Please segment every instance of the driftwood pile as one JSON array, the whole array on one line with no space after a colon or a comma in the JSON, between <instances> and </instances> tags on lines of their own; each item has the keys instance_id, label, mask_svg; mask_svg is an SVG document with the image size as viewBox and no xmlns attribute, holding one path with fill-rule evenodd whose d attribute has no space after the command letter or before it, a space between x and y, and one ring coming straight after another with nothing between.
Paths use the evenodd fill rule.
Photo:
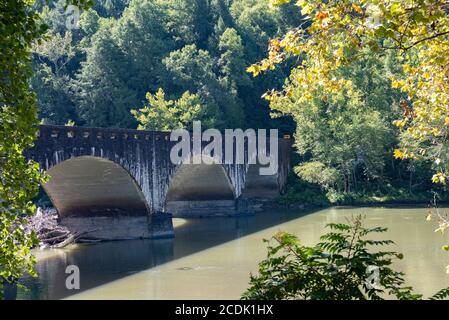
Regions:
<instances>
[{"instance_id":1,"label":"driftwood pile","mask_svg":"<svg viewBox=\"0 0 449 320\"><path fill-rule=\"evenodd\" d=\"M77 242L82 242L82 237L89 232L80 233L76 232L73 233L68 229L58 223L58 217L55 209L44 209L38 208L37 213L34 215L28 218L28 222L26 228L28 232L35 231L40 242L40 248L62 248L70 244Z\"/></svg>"}]
</instances>

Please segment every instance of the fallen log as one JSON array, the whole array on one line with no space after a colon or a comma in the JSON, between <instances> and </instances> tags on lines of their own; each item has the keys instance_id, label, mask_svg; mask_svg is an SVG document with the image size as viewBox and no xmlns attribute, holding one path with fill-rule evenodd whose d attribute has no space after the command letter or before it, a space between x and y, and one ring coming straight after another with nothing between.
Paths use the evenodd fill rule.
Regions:
<instances>
[{"instance_id":1,"label":"fallen log","mask_svg":"<svg viewBox=\"0 0 449 320\"><path fill-rule=\"evenodd\" d=\"M74 243L76 239L76 235L74 234L70 234L65 240L57 244L51 246L51 248L62 248L70 244Z\"/></svg>"},{"instance_id":2,"label":"fallen log","mask_svg":"<svg viewBox=\"0 0 449 320\"><path fill-rule=\"evenodd\" d=\"M44 237L39 240L46 242L53 242L58 240L67 238L69 236L70 232L66 232L68 233L64 233L58 236L52 237L50 238Z\"/></svg>"},{"instance_id":3,"label":"fallen log","mask_svg":"<svg viewBox=\"0 0 449 320\"><path fill-rule=\"evenodd\" d=\"M61 248L65 247L70 244L77 242L80 239L87 234L91 233L98 230L99 229L95 229L91 230L79 233L79 232L73 233L75 234L70 234L65 240L57 244L51 246L51 248Z\"/></svg>"},{"instance_id":4,"label":"fallen log","mask_svg":"<svg viewBox=\"0 0 449 320\"><path fill-rule=\"evenodd\" d=\"M58 224L58 218L56 210L52 209L44 209L38 208L37 213L33 216L29 217L27 224L25 227L27 232L35 232L40 242L38 247L45 248L62 248L70 244L80 241L81 238L87 234L96 231L97 229L84 232L77 232L73 233L66 227Z\"/></svg>"}]
</instances>

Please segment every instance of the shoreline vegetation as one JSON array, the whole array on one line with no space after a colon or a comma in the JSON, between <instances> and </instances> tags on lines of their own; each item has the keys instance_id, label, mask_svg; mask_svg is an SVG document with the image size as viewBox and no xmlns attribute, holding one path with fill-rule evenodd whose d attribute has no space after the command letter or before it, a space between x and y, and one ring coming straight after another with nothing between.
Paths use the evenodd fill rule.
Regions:
<instances>
[{"instance_id":1,"label":"shoreline vegetation","mask_svg":"<svg viewBox=\"0 0 449 320\"><path fill-rule=\"evenodd\" d=\"M361 189L354 192L345 192L342 190L325 190L318 185L304 181L292 173L289 178L287 186L283 193L276 201L277 205L283 208L301 208L301 206L309 207L352 206L375 206L384 205L388 206L425 205L431 207L449 203L449 194L444 186L438 186L434 185L431 189L426 186L406 188L400 183L385 182L383 185L379 183L373 184L366 184Z\"/></svg>"}]
</instances>

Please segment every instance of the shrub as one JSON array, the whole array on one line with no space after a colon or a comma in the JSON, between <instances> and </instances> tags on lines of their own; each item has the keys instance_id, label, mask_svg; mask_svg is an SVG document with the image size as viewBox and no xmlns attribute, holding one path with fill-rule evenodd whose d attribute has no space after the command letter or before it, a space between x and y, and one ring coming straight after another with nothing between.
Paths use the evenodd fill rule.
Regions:
<instances>
[{"instance_id":1,"label":"shrub","mask_svg":"<svg viewBox=\"0 0 449 320\"><path fill-rule=\"evenodd\" d=\"M255 299L260 300L289 299L334 300L363 300L367 299L378 300L386 298L408 299L413 300L421 299L422 295L414 293L411 287L405 286L402 272L395 271L391 266L393 259L402 259L402 254L392 251L374 251L373 247L393 244L392 240L369 240L365 237L373 233L384 233L387 228L365 228L362 224L362 216L357 216L349 220L347 224L328 224L331 231L321 237L321 242L314 247L301 246L296 236L281 231L270 240L263 240L268 243L268 257L259 264L259 274L250 278L250 286L243 295L241 299ZM442 299L449 296L449 288L440 291L429 299ZM372 273L366 271L378 270L377 277Z\"/></svg>"}]
</instances>

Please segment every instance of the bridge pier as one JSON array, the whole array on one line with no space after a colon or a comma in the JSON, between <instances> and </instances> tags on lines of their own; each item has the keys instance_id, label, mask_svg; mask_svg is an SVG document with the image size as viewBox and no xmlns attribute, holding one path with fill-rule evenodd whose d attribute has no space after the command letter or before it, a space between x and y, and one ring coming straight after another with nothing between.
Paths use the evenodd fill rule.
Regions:
<instances>
[{"instance_id":1,"label":"bridge pier","mask_svg":"<svg viewBox=\"0 0 449 320\"><path fill-rule=\"evenodd\" d=\"M166 213L146 216L119 215L91 216L71 216L60 218L61 225L66 226L71 232L88 232L86 238L101 240L119 240L142 239L168 238L174 236L172 220L172 216Z\"/></svg>"},{"instance_id":2,"label":"bridge pier","mask_svg":"<svg viewBox=\"0 0 449 320\"><path fill-rule=\"evenodd\" d=\"M239 199L227 200L203 200L199 201L195 200L175 201L168 201L166 207L166 211L171 213L175 217L185 218L220 217L253 214L254 212L251 206L251 200L247 198L241 197Z\"/></svg>"},{"instance_id":3,"label":"bridge pier","mask_svg":"<svg viewBox=\"0 0 449 320\"><path fill-rule=\"evenodd\" d=\"M169 201L166 207L166 211L171 213L175 217L180 217L184 218L189 217L201 217L232 216L238 214L235 200L207 200L201 201L189 200L184 201Z\"/></svg>"}]
</instances>

